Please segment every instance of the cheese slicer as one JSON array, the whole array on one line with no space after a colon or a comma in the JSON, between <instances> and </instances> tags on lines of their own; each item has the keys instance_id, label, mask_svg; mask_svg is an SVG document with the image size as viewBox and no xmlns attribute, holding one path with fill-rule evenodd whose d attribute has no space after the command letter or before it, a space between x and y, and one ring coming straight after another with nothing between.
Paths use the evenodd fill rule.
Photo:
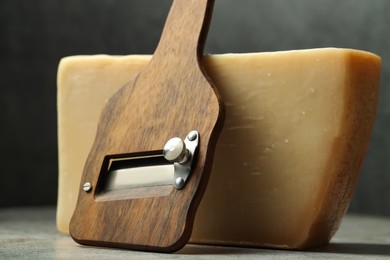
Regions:
<instances>
[{"instance_id":1,"label":"cheese slicer","mask_svg":"<svg viewBox=\"0 0 390 260\"><path fill-rule=\"evenodd\" d=\"M124 86L109 99L101 114L95 139L84 168L80 184L78 201L70 223L70 234L76 242L86 245L125 248L139 250L163 252L173 252L183 247L189 240L196 211L206 187L211 168L215 145L223 123L224 110L223 103L216 89L206 74L202 62L203 50L212 12L213 0L174 0L171 7L159 44L152 59L142 72Z\"/></svg>"}]
</instances>

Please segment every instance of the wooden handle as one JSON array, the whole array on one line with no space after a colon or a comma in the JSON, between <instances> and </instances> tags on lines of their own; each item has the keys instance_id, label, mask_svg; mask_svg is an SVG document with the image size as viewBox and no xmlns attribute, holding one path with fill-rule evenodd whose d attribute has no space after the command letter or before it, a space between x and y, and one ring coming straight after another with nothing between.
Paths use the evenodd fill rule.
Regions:
<instances>
[{"instance_id":1,"label":"wooden handle","mask_svg":"<svg viewBox=\"0 0 390 260\"><path fill-rule=\"evenodd\" d=\"M214 0L174 0L167 19L157 48L154 57L155 59L159 59L161 55L165 57L175 54L177 56L173 59L182 58L187 58L192 59L201 57L210 23Z\"/></svg>"},{"instance_id":2,"label":"wooden handle","mask_svg":"<svg viewBox=\"0 0 390 260\"><path fill-rule=\"evenodd\" d=\"M168 19L155 55L143 71L111 97L101 114L95 139L84 168L77 205L70 223L70 232L75 241L82 244L168 252L178 250L186 244L190 237L195 214L206 187L211 167L216 142L223 125L224 111L223 104L217 91L204 72L201 56L211 14L212 1L200 0L174 0ZM198 131L200 136L198 153L189 178L184 188L178 191L171 185L127 189L115 192L106 191L102 188L109 171L110 160L114 158L135 157L160 152L167 141L176 136L183 138L192 130ZM83 191L83 183L87 183L93 188L87 192Z\"/></svg>"}]
</instances>

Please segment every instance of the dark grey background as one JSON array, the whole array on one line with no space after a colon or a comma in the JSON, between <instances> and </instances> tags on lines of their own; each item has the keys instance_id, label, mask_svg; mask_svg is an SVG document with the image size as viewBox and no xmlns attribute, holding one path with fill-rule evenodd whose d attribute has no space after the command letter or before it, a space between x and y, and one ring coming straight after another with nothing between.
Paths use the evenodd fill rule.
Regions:
<instances>
[{"instance_id":1,"label":"dark grey background","mask_svg":"<svg viewBox=\"0 0 390 260\"><path fill-rule=\"evenodd\" d=\"M55 204L57 187L56 80L57 65L61 57L70 55L106 53L111 54L123 54L152 53L156 45L171 2L167 0L0 0L0 121L1 150L0 159L0 207L10 206ZM324 47L328 46L360 49L374 52L383 58L381 93L378 115L369 150L350 209L353 212L390 216L390 139L388 135L390 128L390 29L390 0L216 0L213 20L206 47L208 53L273 51L281 50Z\"/></svg>"}]
</instances>

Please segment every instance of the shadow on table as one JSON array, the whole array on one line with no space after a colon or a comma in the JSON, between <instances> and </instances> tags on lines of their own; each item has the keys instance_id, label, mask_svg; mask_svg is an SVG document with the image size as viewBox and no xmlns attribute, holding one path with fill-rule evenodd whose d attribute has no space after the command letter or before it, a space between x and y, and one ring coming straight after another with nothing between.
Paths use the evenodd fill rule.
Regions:
<instances>
[{"instance_id":1,"label":"shadow on table","mask_svg":"<svg viewBox=\"0 0 390 260\"><path fill-rule=\"evenodd\" d=\"M183 255L235 255L239 255L252 254L255 252L260 252L265 250L267 249L257 249L241 247L233 247L217 246L197 245L193 244L189 244L184 247L184 248L177 252L178 254Z\"/></svg>"},{"instance_id":2,"label":"shadow on table","mask_svg":"<svg viewBox=\"0 0 390 260\"><path fill-rule=\"evenodd\" d=\"M309 250L309 252L327 253L344 254L350 254L369 255L386 256L390 256L390 244L382 244L348 243L332 243L328 245L323 247L322 247Z\"/></svg>"},{"instance_id":3,"label":"shadow on table","mask_svg":"<svg viewBox=\"0 0 390 260\"><path fill-rule=\"evenodd\" d=\"M308 254L325 253L330 255L335 254L363 255L370 256L390 256L390 244L375 244L353 243L331 243L329 245L313 249L301 251L276 249L256 248L234 247L205 246L189 244L176 253L183 255L241 255L257 253L260 254L267 254L271 252L274 254L298 254L304 252L308 253Z\"/></svg>"}]
</instances>

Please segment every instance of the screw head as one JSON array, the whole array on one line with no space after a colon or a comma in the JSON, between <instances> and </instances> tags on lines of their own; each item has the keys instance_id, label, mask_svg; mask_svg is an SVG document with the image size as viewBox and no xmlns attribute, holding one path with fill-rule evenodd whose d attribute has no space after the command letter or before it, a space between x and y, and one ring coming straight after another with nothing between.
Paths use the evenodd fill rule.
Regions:
<instances>
[{"instance_id":1,"label":"screw head","mask_svg":"<svg viewBox=\"0 0 390 260\"><path fill-rule=\"evenodd\" d=\"M165 159L171 162L174 162L183 163L187 161L189 153L184 142L180 139L180 138L176 137L171 139L165 144L163 151L163 154Z\"/></svg>"},{"instance_id":2,"label":"screw head","mask_svg":"<svg viewBox=\"0 0 390 260\"><path fill-rule=\"evenodd\" d=\"M91 191L92 187L92 184L90 182L86 182L85 184L84 182L83 189L86 193L87 192Z\"/></svg>"},{"instance_id":3,"label":"screw head","mask_svg":"<svg viewBox=\"0 0 390 260\"><path fill-rule=\"evenodd\" d=\"M187 135L188 140L192 141L197 140L195 139L199 136L198 135L196 131L191 131L188 135L188 137Z\"/></svg>"},{"instance_id":4,"label":"screw head","mask_svg":"<svg viewBox=\"0 0 390 260\"><path fill-rule=\"evenodd\" d=\"M175 187L178 189L182 189L180 188L184 187L185 182L183 178L181 177L179 177L175 179Z\"/></svg>"}]
</instances>

